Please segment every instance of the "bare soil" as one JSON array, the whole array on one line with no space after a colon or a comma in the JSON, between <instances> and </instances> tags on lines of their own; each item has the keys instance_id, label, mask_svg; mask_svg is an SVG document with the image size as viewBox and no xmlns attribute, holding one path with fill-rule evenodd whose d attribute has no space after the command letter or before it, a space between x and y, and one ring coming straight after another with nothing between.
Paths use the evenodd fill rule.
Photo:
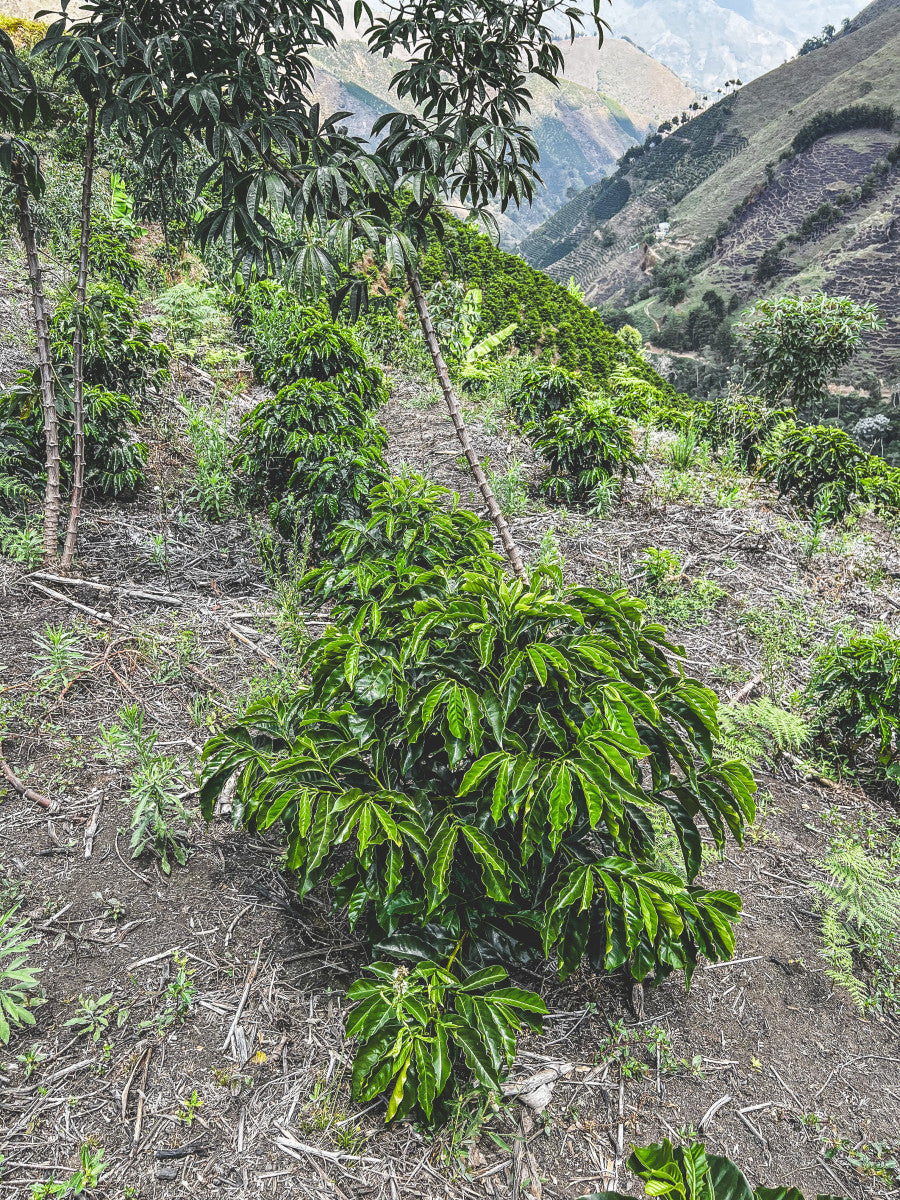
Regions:
<instances>
[{"instance_id":1,"label":"bare soil","mask_svg":"<svg viewBox=\"0 0 900 1200\"><path fill-rule=\"evenodd\" d=\"M835 1137L859 1146L897 1142L900 1042L895 1020L862 1014L825 976L808 883L829 840L823 811L879 811L855 788L803 779L788 766L758 779L769 799L753 839L707 867L706 881L740 892L746 906L733 963L700 968L688 992L677 976L643 995L585 972L562 984L549 966L520 980L542 991L552 1011L545 1034L523 1042L516 1077L554 1067L553 1100L539 1116L511 1098L484 1124L462 1110L453 1126L429 1137L409 1123L386 1128L380 1102L361 1109L348 1096L343 994L366 956L323 890L299 905L282 870L278 837L249 838L224 818L189 826L187 864L165 875L153 855L129 856L129 772L105 760L97 735L121 706L138 703L162 748L184 764L185 804L195 804L193 772L209 727L248 693L283 655L270 614L276 609L246 521L203 523L182 499L191 472L188 455L157 439L149 484L133 503L90 507L78 576L125 590L108 592L29 577L7 562L0 573L0 648L4 701L21 703L3 736L3 753L17 775L52 802L48 809L8 788L0 806L0 883L6 903L18 900L32 921L46 1004L0 1055L0 1197L28 1197L34 1182L71 1176L82 1144L103 1148L109 1168L94 1195L113 1198L148 1197L572 1197L630 1182L622 1163L630 1145L701 1128L710 1149L738 1158L753 1181L855 1197L895 1195L898 1171L878 1177L851 1167L846 1154L825 1155ZM873 548L804 560L799 542L784 536L795 514L754 486L738 508L658 499L659 460L653 459L608 520L546 508L533 496L512 527L531 559L553 526L571 580L635 576L634 555L648 544L679 550L689 579L705 573L728 591L705 623L672 632L686 647L686 670L728 694L764 668L762 648L739 621L741 612L785 600L823 641L840 621L863 628L880 618L897 627L898 542L873 524L880 573L864 566ZM392 462L422 470L478 508L443 409L422 406L421 387L401 379L382 418L390 432ZM74 629L84 649L83 673L70 685L42 689L33 678L35 638L49 624ZM517 455L533 484L539 476L525 444L505 428L489 434L472 414L475 443L498 473ZM86 995L111 996L109 1024L95 1040L67 1024ZM185 1020L165 1024L178 971L178 954L194 990ZM97 612L97 616L38 590L39 583ZM162 605L130 593L164 591L173 601ZM806 664L795 662L790 685L802 679ZM723 663L735 682L721 684Z\"/></svg>"}]
</instances>

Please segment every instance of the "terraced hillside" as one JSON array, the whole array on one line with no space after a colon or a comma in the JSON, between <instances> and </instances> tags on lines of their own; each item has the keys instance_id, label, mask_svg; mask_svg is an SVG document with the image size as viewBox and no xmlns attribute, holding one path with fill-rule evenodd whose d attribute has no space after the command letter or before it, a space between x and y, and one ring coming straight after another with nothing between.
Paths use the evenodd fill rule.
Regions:
<instances>
[{"instance_id":1,"label":"terraced hillside","mask_svg":"<svg viewBox=\"0 0 900 1200\"><path fill-rule=\"evenodd\" d=\"M779 68L716 104L579 196L520 244L522 255L561 281L573 276L592 301L631 305L651 299L658 264L679 255L688 267L687 288L679 307L687 309L711 286L746 301L769 289L782 292L823 287L879 303L889 327L870 347L869 362L886 378L897 373L900 342L900 302L896 297L900 203L900 163L888 160L900 137L900 127L883 117L886 107L900 113L900 84L895 66L900 59L900 0L876 0L833 43ZM795 150L794 139L818 114L848 112L842 122L857 127L832 130ZM660 221L670 223L665 238L656 237Z\"/></svg>"}]
</instances>

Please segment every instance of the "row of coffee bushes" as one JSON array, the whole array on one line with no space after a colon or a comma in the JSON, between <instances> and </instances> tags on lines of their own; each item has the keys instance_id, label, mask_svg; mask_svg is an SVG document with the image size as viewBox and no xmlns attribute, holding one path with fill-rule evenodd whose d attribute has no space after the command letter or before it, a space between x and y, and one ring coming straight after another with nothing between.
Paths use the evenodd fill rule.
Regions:
<instances>
[{"instance_id":1,"label":"row of coffee bushes","mask_svg":"<svg viewBox=\"0 0 900 1200\"><path fill-rule=\"evenodd\" d=\"M721 846L753 819L753 782L746 768L716 759L716 698L682 674L660 627L647 624L639 601L593 589L555 590L541 574L514 581L494 552L491 529L447 492L412 474L390 478L381 455L385 436L371 416L384 388L349 336L312 314L308 322L277 293L276 302L292 312L283 351L271 329L263 335L250 320L245 336L256 365L280 390L245 419L238 461L255 494L271 501L276 520L306 521L315 539L317 566L301 582L312 603L329 609L331 624L302 656L306 685L287 701L279 694L255 703L235 726L212 738L205 748L200 802L209 817L229 780L237 780L236 812L253 831L279 825L301 897L325 884L375 961L351 988L347 1032L357 1040L351 1085L360 1101L386 1094L388 1119L414 1113L426 1121L446 1115L453 1091L469 1079L494 1092L513 1059L518 1031L539 1028L546 1009L540 997L507 983L506 966L550 957L564 976L585 963L604 973L627 966L638 981L682 970L689 979L700 958L730 958L741 901L734 895L697 886L702 832ZM656 829L674 821L685 860L681 875L660 872ZM331 471L355 456L368 465L339 487Z\"/></svg>"}]
</instances>

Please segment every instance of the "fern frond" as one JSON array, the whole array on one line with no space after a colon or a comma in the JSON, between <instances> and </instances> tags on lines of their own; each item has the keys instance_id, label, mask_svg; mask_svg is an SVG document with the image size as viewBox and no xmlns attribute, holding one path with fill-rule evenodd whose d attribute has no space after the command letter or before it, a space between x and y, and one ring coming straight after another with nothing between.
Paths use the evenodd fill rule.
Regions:
<instances>
[{"instance_id":1,"label":"fern frond","mask_svg":"<svg viewBox=\"0 0 900 1200\"><path fill-rule=\"evenodd\" d=\"M826 969L826 973L833 982L844 989L860 1009L864 1009L866 1001L866 988L854 973L853 948L853 941L850 931L831 911L823 914L821 930L823 946L819 954L829 965Z\"/></svg>"},{"instance_id":2,"label":"fern frond","mask_svg":"<svg viewBox=\"0 0 900 1200\"><path fill-rule=\"evenodd\" d=\"M746 704L722 705L719 711L721 744L728 756L744 761L749 766L767 765L773 767L782 753L798 753L810 740L810 729L806 722L796 714L775 704L767 696Z\"/></svg>"}]
</instances>

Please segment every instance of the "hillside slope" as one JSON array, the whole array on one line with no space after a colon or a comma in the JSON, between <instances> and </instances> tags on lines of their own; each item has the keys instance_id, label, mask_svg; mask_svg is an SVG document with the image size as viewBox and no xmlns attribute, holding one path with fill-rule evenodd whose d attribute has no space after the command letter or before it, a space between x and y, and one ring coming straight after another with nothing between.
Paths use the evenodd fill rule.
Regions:
<instances>
[{"instance_id":1,"label":"hillside slope","mask_svg":"<svg viewBox=\"0 0 900 1200\"><path fill-rule=\"evenodd\" d=\"M573 44L563 43L567 71L558 88L538 79L532 81L533 100L530 119L538 144L545 188L533 206L511 214L501 225L507 240L519 240L593 180L609 174L624 151L644 138L661 120L685 109L695 97L694 92L667 68L630 43L609 38L599 50L596 38L580 37ZM399 105L389 86L400 60L385 60L371 55L361 41L342 41L333 50L315 49L317 96L328 109L353 113L347 124L353 133L365 136L376 116Z\"/></svg>"},{"instance_id":2,"label":"hillside slope","mask_svg":"<svg viewBox=\"0 0 900 1200\"><path fill-rule=\"evenodd\" d=\"M900 237L900 168L884 160L897 142L897 133L885 119L861 117L859 127L828 133L795 150L793 140L808 121L824 112L837 112L862 103L868 112L890 105L900 110L900 86L895 69L900 53L900 0L877 0L855 20L847 34L811 54L788 63L723 100L579 196L521 244L523 256L561 281L573 275L593 302L633 303L641 295L649 299L659 263L680 255L688 266L686 305L712 285L746 301L765 290L802 291L818 287L878 303L889 327L871 346L871 363L888 375L900 344L900 302L895 287Z\"/></svg>"}]
</instances>

